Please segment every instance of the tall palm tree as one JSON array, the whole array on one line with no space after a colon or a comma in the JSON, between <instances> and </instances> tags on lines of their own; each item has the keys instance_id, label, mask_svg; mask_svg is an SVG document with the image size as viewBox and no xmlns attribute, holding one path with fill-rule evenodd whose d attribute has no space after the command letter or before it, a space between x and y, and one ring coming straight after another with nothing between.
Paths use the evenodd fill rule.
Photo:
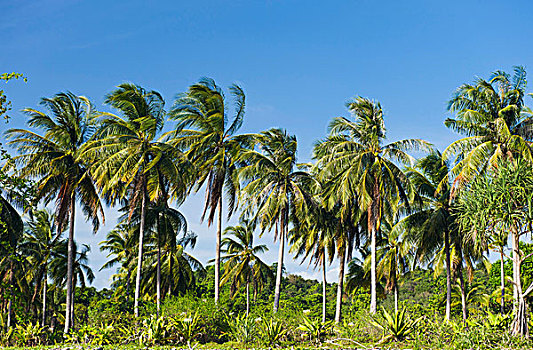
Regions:
<instances>
[{"instance_id":1,"label":"tall palm tree","mask_svg":"<svg viewBox=\"0 0 533 350\"><path fill-rule=\"evenodd\" d=\"M513 76L502 71L495 71L489 80L479 78L472 84L464 84L459 87L453 97L449 102L448 109L451 113L456 114L456 118L448 118L445 122L446 126L465 136L449 145L443 153L444 159L458 158L455 166L451 169L450 174L454 179L454 187L459 189L479 173L495 165L500 158L511 159L518 155L529 160L533 160L533 153L530 142L533 137L533 120L531 112L524 104L525 89L527 84L525 68L516 65Z\"/></svg>"},{"instance_id":2,"label":"tall palm tree","mask_svg":"<svg viewBox=\"0 0 533 350\"><path fill-rule=\"evenodd\" d=\"M56 232L57 227L53 220L53 214L45 209L34 211L32 218L27 222L22 244L21 249L28 257L30 264L37 267L34 271L34 292L31 300L33 304L42 285L42 305L41 326L44 327L46 323L47 301L47 293L49 269L49 265L53 257L54 251L56 251L60 245L65 245L65 241L61 237L62 232Z\"/></svg>"},{"instance_id":3,"label":"tall palm tree","mask_svg":"<svg viewBox=\"0 0 533 350\"><path fill-rule=\"evenodd\" d=\"M161 95L155 91L148 91L139 86L131 84L122 84L106 97L106 103L113 107L122 113L124 117L108 114L101 122L101 126L93 139L86 144L83 151L83 156L95 162L91 170L97 185L109 203L113 205L118 201L127 199L131 216L137 206L141 208L140 222L134 308L135 316L139 316L139 298L141 286L141 270L142 266L146 211L149 201L153 200L161 193L160 189L168 180L171 185L169 193L174 194L174 184L182 184L182 176L180 151L157 136L163 127L165 114L164 107L164 101Z\"/></svg>"},{"instance_id":4,"label":"tall palm tree","mask_svg":"<svg viewBox=\"0 0 533 350\"><path fill-rule=\"evenodd\" d=\"M227 227L224 231L224 236L221 249L224 254L221 261L225 261L224 268L224 273L221 281L222 285L230 281L232 294L239 289L244 283L246 296L246 315L249 316L250 304L249 286L251 282L254 288L254 296L257 292L262 289L264 281L268 278L272 277L272 273L268 265L261 260L258 255L268 251L267 245L254 245L254 234L255 226L252 221L244 220L240 225Z\"/></svg>"},{"instance_id":5,"label":"tall palm tree","mask_svg":"<svg viewBox=\"0 0 533 350\"><path fill-rule=\"evenodd\" d=\"M370 312L374 314L377 310L376 288L377 284L376 275L376 239L384 212L391 211L391 207L397 207L399 202L408 202L408 194L409 180L395 162L413 164L413 158L406 153L410 150L428 149L430 145L424 141L416 139L407 139L385 144L385 130L382 107L379 103L362 97L358 97L346 104L353 115L353 120L343 117L334 118L329 127L330 133L329 137L318 145L315 150L319 165L324 168L324 172L333 183L331 187L332 198L337 198L344 208L356 197L362 211L367 211L368 228L371 244L371 295ZM335 204L338 200L332 200L330 205Z\"/></svg>"},{"instance_id":6,"label":"tall palm tree","mask_svg":"<svg viewBox=\"0 0 533 350\"><path fill-rule=\"evenodd\" d=\"M212 79L205 78L190 86L187 92L179 97L170 113L171 117L179 122L176 129L172 134L175 144L188 149L186 154L197 169L196 192L206 183L206 196L202 220L208 212L208 227L212 224L215 215L218 210L218 221L216 239L215 266L215 302L219 301L220 267L220 249L222 233L222 204L225 190L228 201L228 218L232 216L235 206L238 184L234 179L237 166L237 159L242 148L246 146L248 138L236 134L243 123L245 112L245 95L242 88L234 84L229 89L235 104L235 113L231 120L227 114L227 103L222 90Z\"/></svg>"},{"instance_id":7,"label":"tall palm tree","mask_svg":"<svg viewBox=\"0 0 533 350\"><path fill-rule=\"evenodd\" d=\"M258 222L262 231L276 227L274 239L280 242L278 258L273 311L277 312L279 305L284 255L284 247L289 225L289 219L293 213L301 216L305 215L306 208L311 199L306 189L310 180L309 173L296 169L297 141L295 136L288 135L286 131L279 129L271 129L258 134L254 138L259 150L252 149L243 152L242 159L248 164L242 167L239 173L239 177L244 183L242 193L244 208L244 214L248 215Z\"/></svg>"},{"instance_id":8,"label":"tall palm tree","mask_svg":"<svg viewBox=\"0 0 533 350\"><path fill-rule=\"evenodd\" d=\"M81 207L86 217L91 220L94 233L99 229L100 219L104 220L104 212L91 175L88 170L90 166L81 153L81 149L93 133L96 121L97 114L90 102L87 98L69 93L60 93L51 98L43 98L41 103L52 115L48 115L43 112L28 108L23 111L29 116L28 127L42 130L42 135L32 130L18 129L11 129L7 131L7 137L11 140L10 144L16 147L20 155L16 156L13 160L22 163L21 176L37 180L37 187L36 200L43 200L47 204L54 199L56 204L55 219L58 226L57 232L61 232L65 227L69 227L67 270L67 279L66 284L67 292L65 326L64 331L68 333L71 323L69 309L72 305L71 296L72 292L74 253L74 228L76 200Z\"/></svg>"}]
</instances>

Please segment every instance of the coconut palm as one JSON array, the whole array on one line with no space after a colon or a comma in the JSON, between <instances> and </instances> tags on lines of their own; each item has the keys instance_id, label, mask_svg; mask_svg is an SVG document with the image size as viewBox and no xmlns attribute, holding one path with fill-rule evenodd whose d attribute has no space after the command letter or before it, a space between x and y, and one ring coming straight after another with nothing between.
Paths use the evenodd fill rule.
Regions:
<instances>
[{"instance_id":1,"label":"coconut palm","mask_svg":"<svg viewBox=\"0 0 533 350\"><path fill-rule=\"evenodd\" d=\"M206 184L206 197L202 221L208 213L208 227L212 224L216 213L218 218L215 259L215 302L219 301L220 267L220 248L222 232L222 204L225 190L228 210L228 218L232 216L235 206L236 194L238 190L238 183L233 180L237 166L237 159L242 148L246 146L246 137L236 135L243 122L245 113L245 94L241 87L234 84L229 89L236 107L234 116L230 119L227 112L228 106L222 90L212 79L205 78L196 84L190 86L187 92L178 98L170 113L171 118L177 120L178 124L176 130L170 134L175 144L187 149L186 155L197 168L196 191Z\"/></svg>"},{"instance_id":2,"label":"coconut palm","mask_svg":"<svg viewBox=\"0 0 533 350\"><path fill-rule=\"evenodd\" d=\"M384 222L382 233L382 238L378 245L376 253L378 262L377 265L377 279L385 279L386 283L386 291L394 293L394 300L395 312L398 313L399 289L399 280L407 273L409 266L409 257L413 255L412 246L410 239L404 230L396 225L391 227L387 222Z\"/></svg>"},{"instance_id":3,"label":"coconut palm","mask_svg":"<svg viewBox=\"0 0 533 350\"><path fill-rule=\"evenodd\" d=\"M242 191L244 215L250 215L253 221L257 221L262 231L276 227L274 239L279 241L279 247L273 311L278 312L283 266L285 241L288 233L289 219L293 214L302 216L306 213L306 208L311 199L306 189L310 180L309 173L296 169L296 161L297 141L295 136L289 135L286 131L279 129L270 129L255 136L255 141L259 150L254 149L243 152L242 159L248 164L242 167L239 173L239 177L244 183Z\"/></svg>"},{"instance_id":4,"label":"coconut palm","mask_svg":"<svg viewBox=\"0 0 533 350\"><path fill-rule=\"evenodd\" d=\"M224 273L222 277L221 285L230 282L232 295L236 291L240 290L241 286L245 285L246 301L246 315L249 316L250 304L249 288L251 283L254 288L254 296L263 288L264 281L273 275L269 267L257 256L269 250L265 245L254 245L254 234L255 226L253 222L247 220L243 220L240 225L227 227L224 231L224 236L221 250L223 254L222 259L224 263Z\"/></svg>"},{"instance_id":5,"label":"coconut palm","mask_svg":"<svg viewBox=\"0 0 533 350\"><path fill-rule=\"evenodd\" d=\"M317 145L315 152L318 163L324 170L323 174L333 183L329 192L329 203L330 207L340 202L342 206L341 211L349 209L348 205L356 198L362 211L367 211L367 223L371 244L371 298L370 309L371 313L376 313L377 309L376 290L377 283L376 276L376 240L383 214L390 211L401 202L408 202L408 194L409 180L395 162L410 164L414 162L412 157L405 153L410 150L428 149L430 145L424 141L416 139L407 139L385 144L385 130L382 107L379 103L362 97L358 97L347 103L347 107L353 114L353 120L343 117L334 118L330 125L330 134L328 138Z\"/></svg>"},{"instance_id":6,"label":"coconut palm","mask_svg":"<svg viewBox=\"0 0 533 350\"><path fill-rule=\"evenodd\" d=\"M72 306L71 296L72 292L74 253L74 229L76 201L80 205L86 217L92 221L93 231L98 231L100 220L104 220L104 212L92 178L88 171L89 165L86 159L81 155L81 149L88 139L92 136L95 125L97 114L90 102L87 98L69 93L60 93L51 98L43 98L41 103L52 115L48 115L43 112L29 108L23 110L29 117L28 126L42 131L42 135L35 131L23 129L11 129L7 131L7 137L11 140L10 144L16 147L20 155L13 157L15 161L22 164L20 173L23 177L37 180L36 200L42 200L46 204L55 199L55 221L58 226L57 232L61 232L65 227L69 227L68 245L69 251L67 265L67 279L66 283L67 293L67 308L64 331L68 332L71 325L70 313L68 311Z\"/></svg>"},{"instance_id":7,"label":"coconut palm","mask_svg":"<svg viewBox=\"0 0 533 350\"><path fill-rule=\"evenodd\" d=\"M119 270L125 275L125 284L123 287L125 291L126 300L129 300L131 276L134 269L135 257L137 253L137 246L138 242L136 238L134 226L127 222L121 221L117 226L106 235L106 240L100 242L100 250L108 252L107 258L110 259L99 269L101 270L114 267L115 265L119 264L120 266Z\"/></svg>"},{"instance_id":8,"label":"coconut palm","mask_svg":"<svg viewBox=\"0 0 533 350\"><path fill-rule=\"evenodd\" d=\"M72 269L73 274L72 291L70 297L72 301L70 308L66 310L66 315L70 314L71 322L73 325L74 321L74 308L75 286L79 283L81 287L86 287L87 282L92 283L95 278L94 274L90 266L89 267L88 255L91 249L89 245L85 244L82 245L80 250L77 249L77 245L74 241L74 248L75 256ZM67 274L67 270L68 250L66 242L57 246L53 253L53 257L49 265L50 276L53 283L61 287L68 281Z\"/></svg>"},{"instance_id":9,"label":"coconut palm","mask_svg":"<svg viewBox=\"0 0 533 350\"><path fill-rule=\"evenodd\" d=\"M524 105L525 88L527 84L525 68L516 65L513 76L502 71L495 71L489 80L479 78L472 84L464 84L459 87L453 97L449 102L448 109L451 113L456 114L456 118L448 118L445 122L446 126L465 136L449 145L443 153L444 159L450 159L457 156L457 162L450 172L450 176L455 179L454 188L460 188L481 172L497 164L498 160L503 158L510 159L518 155L529 160L533 160L533 153L530 142L533 136L533 120L530 109Z\"/></svg>"},{"instance_id":10,"label":"coconut palm","mask_svg":"<svg viewBox=\"0 0 533 350\"><path fill-rule=\"evenodd\" d=\"M161 186L170 183L170 195L179 194L176 188L181 188L183 172L180 166L182 164L179 150L157 136L164 124L164 101L161 95L154 91L148 91L139 86L131 84L122 84L106 97L106 103L123 113L123 117L107 114L101 122L101 125L94 138L84 146L83 156L95 162L91 170L97 185L110 204L114 205L118 201L128 199L130 218L136 207L140 208L140 222L134 308L136 317L139 313L139 298L141 286L141 274L145 228L146 209L149 202L161 194Z\"/></svg>"},{"instance_id":11,"label":"coconut palm","mask_svg":"<svg viewBox=\"0 0 533 350\"><path fill-rule=\"evenodd\" d=\"M163 196L158 201L152 202L147 209L146 228L149 233L150 248L148 252L147 272L149 277L146 290L152 290L151 286L155 285L157 309L159 313L162 288L166 290L168 296L181 292L194 284L194 278L193 271L198 270L203 270L202 265L192 256L183 251L188 246L194 248L196 241L196 234L188 231L186 218L181 212L169 206ZM155 269L155 273L149 273ZM135 221L135 214L132 221Z\"/></svg>"},{"instance_id":12,"label":"coconut palm","mask_svg":"<svg viewBox=\"0 0 533 350\"><path fill-rule=\"evenodd\" d=\"M21 249L28 258L29 263L33 266L38 266L33 270L34 292L30 302L34 303L39 291L42 285L42 305L41 326L44 327L46 323L47 301L47 293L49 269L49 265L53 257L53 253L61 245L65 245L65 241L61 237L62 232L56 232L57 227L53 220L53 214L45 209L34 211L32 218L27 222L22 244Z\"/></svg>"},{"instance_id":13,"label":"coconut palm","mask_svg":"<svg viewBox=\"0 0 533 350\"><path fill-rule=\"evenodd\" d=\"M321 203L317 203L318 205L312 210L306 218L307 220L294 227L291 231L290 240L291 245L290 252L295 253L295 258L302 257L302 263L309 258L309 264L314 263L315 267L321 266L323 282L322 294L322 322L326 322L326 289L327 285L326 274L326 269L327 263L331 264L335 256L336 249L335 238L338 219L334 213L326 209ZM342 284L341 279L338 284Z\"/></svg>"},{"instance_id":14,"label":"coconut palm","mask_svg":"<svg viewBox=\"0 0 533 350\"><path fill-rule=\"evenodd\" d=\"M444 160L440 152L436 150L417 161L416 166L406 168L406 173L420 199L419 205L415 206L414 212L402 219L397 227L408 230L416 250L416 259L425 263L430 263L439 251L443 253L441 261L444 261L446 272L446 297L445 316L446 320L450 320L451 314L452 272L452 241L460 242L459 233L451 212L451 190L452 184L442 180L447 179L450 169L448 161Z\"/></svg>"}]
</instances>

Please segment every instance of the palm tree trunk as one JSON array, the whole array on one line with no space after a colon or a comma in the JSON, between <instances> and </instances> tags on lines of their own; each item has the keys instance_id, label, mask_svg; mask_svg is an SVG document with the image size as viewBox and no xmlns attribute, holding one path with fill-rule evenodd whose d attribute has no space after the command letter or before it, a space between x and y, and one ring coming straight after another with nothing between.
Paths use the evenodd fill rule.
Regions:
<instances>
[{"instance_id":1,"label":"palm tree trunk","mask_svg":"<svg viewBox=\"0 0 533 350\"><path fill-rule=\"evenodd\" d=\"M396 282L394 286L394 297L395 309L395 313L398 314L398 302L399 296L398 283Z\"/></svg>"},{"instance_id":2,"label":"palm tree trunk","mask_svg":"<svg viewBox=\"0 0 533 350\"><path fill-rule=\"evenodd\" d=\"M377 179L374 182L372 200L368 210L369 210L368 215L369 227L371 235L371 289L370 312L371 314L375 314L377 311L377 293L376 258L376 246L378 218L377 217L378 213L379 199L379 185Z\"/></svg>"},{"instance_id":3,"label":"palm tree trunk","mask_svg":"<svg viewBox=\"0 0 533 350\"><path fill-rule=\"evenodd\" d=\"M463 321L465 325L468 317L468 313L466 299L466 286L465 286L463 273L462 268L462 266L459 270L459 276L461 293L461 297L462 311Z\"/></svg>"},{"instance_id":4,"label":"palm tree trunk","mask_svg":"<svg viewBox=\"0 0 533 350\"><path fill-rule=\"evenodd\" d=\"M130 287L131 271L129 267L128 268L128 269L126 277L126 302L129 302L130 292Z\"/></svg>"},{"instance_id":5,"label":"palm tree trunk","mask_svg":"<svg viewBox=\"0 0 533 350\"><path fill-rule=\"evenodd\" d=\"M341 321L342 304L343 288L344 276L345 264L345 260L346 252L344 246L339 253L339 279L337 289L337 299L336 303L335 322L338 323Z\"/></svg>"},{"instance_id":6,"label":"palm tree trunk","mask_svg":"<svg viewBox=\"0 0 533 350\"><path fill-rule=\"evenodd\" d=\"M326 321L326 303L327 301L326 296L327 291L326 270L326 250L324 247L324 251L323 253L324 255L322 259L322 266L323 288L322 293L323 291L322 300L322 322L325 323Z\"/></svg>"},{"instance_id":7,"label":"palm tree trunk","mask_svg":"<svg viewBox=\"0 0 533 350\"><path fill-rule=\"evenodd\" d=\"M444 239L446 260L446 303L445 320L449 321L451 317L451 290L452 286L451 277L451 267L450 246L450 242L449 233L447 229L445 229L445 235Z\"/></svg>"},{"instance_id":8,"label":"palm tree trunk","mask_svg":"<svg viewBox=\"0 0 533 350\"><path fill-rule=\"evenodd\" d=\"M160 222L159 213L157 216L157 284L156 289L157 297L156 295L157 301L156 299L157 307L157 317L158 319L160 315L161 293L161 252L160 231Z\"/></svg>"},{"instance_id":9,"label":"palm tree trunk","mask_svg":"<svg viewBox=\"0 0 533 350\"><path fill-rule=\"evenodd\" d=\"M71 198L70 208L69 231L68 247L67 256L67 266L66 297L65 320L64 333L68 333L71 326L72 306L72 285L73 275L74 253L74 235L75 213L75 198L73 194Z\"/></svg>"},{"instance_id":10,"label":"palm tree trunk","mask_svg":"<svg viewBox=\"0 0 533 350\"><path fill-rule=\"evenodd\" d=\"M13 288L14 274L13 267L13 263L11 260L10 265L10 275L9 279L10 291L10 295L8 303L7 327L9 329L12 325L12 312L13 312L12 308L13 296L14 298Z\"/></svg>"},{"instance_id":11,"label":"palm tree trunk","mask_svg":"<svg viewBox=\"0 0 533 350\"><path fill-rule=\"evenodd\" d=\"M42 322L41 326L45 328L46 322L46 311L47 303L46 305L47 289L47 267L45 263L44 271L43 282L43 286L42 305Z\"/></svg>"},{"instance_id":12,"label":"palm tree trunk","mask_svg":"<svg viewBox=\"0 0 533 350\"><path fill-rule=\"evenodd\" d=\"M274 303L273 312L275 313L278 311L279 307L280 292L281 286L283 266L284 251L285 239L285 226L284 213L282 212L280 219L280 243L278 257L277 273L276 278L275 288Z\"/></svg>"},{"instance_id":13,"label":"palm tree trunk","mask_svg":"<svg viewBox=\"0 0 533 350\"><path fill-rule=\"evenodd\" d=\"M215 270L215 303L218 303L219 299L220 274L220 253L222 229L222 196L220 196L218 203L218 221L217 225L216 244Z\"/></svg>"},{"instance_id":14,"label":"palm tree trunk","mask_svg":"<svg viewBox=\"0 0 533 350\"><path fill-rule=\"evenodd\" d=\"M72 286L71 304L70 307L70 328L73 328L74 326L74 315L75 297L76 281L75 277Z\"/></svg>"},{"instance_id":15,"label":"palm tree trunk","mask_svg":"<svg viewBox=\"0 0 533 350\"><path fill-rule=\"evenodd\" d=\"M246 317L250 316L249 315L250 304L249 287L249 283L247 280L246 285Z\"/></svg>"},{"instance_id":16,"label":"palm tree trunk","mask_svg":"<svg viewBox=\"0 0 533 350\"><path fill-rule=\"evenodd\" d=\"M135 317L139 317L139 303L141 279L143 251L144 231L145 227L146 205L146 199L147 195L146 190L146 185L143 180L142 192L141 213L141 219L139 231L139 244L137 264L136 286L135 290L134 311Z\"/></svg>"},{"instance_id":17,"label":"palm tree trunk","mask_svg":"<svg viewBox=\"0 0 533 350\"><path fill-rule=\"evenodd\" d=\"M501 302L500 300L501 315L504 316L505 310L505 300L504 302L505 294L505 281L504 260L504 250L503 246L501 246L500 253L500 259L501 257L500 264L500 274L501 294Z\"/></svg>"}]
</instances>

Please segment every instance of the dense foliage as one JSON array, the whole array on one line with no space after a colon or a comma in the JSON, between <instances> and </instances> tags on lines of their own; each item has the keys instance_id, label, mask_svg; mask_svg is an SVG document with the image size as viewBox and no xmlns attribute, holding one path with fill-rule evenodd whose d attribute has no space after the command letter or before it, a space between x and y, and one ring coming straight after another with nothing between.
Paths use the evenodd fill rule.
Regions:
<instances>
[{"instance_id":1,"label":"dense foliage","mask_svg":"<svg viewBox=\"0 0 533 350\"><path fill-rule=\"evenodd\" d=\"M516 67L513 75L497 70L489 79L461 85L448 103L451 115L444 124L464 136L441 152L421 139L388 140L383 109L378 101L358 96L346 103L350 116L333 118L327 135L314 146L311 164L298 164L296 136L280 128L247 134L237 133L245 120L245 92L235 84L228 89L232 102L212 79L203 79L188 88L167 111L162 94L133 84L121 84L104 99L116 114L100 112L86 97L64 92L40 101L44 111L26 107L28 128L10 129L5 134L16 154L2 153L0 218L0 346L38 346L50 344L108 345L238 347L330 346L355 347L391 344L400 347L451 348L531 348L529 311L533 303L533 246L525 240L533 231L533 114L525 103L527 83L525 69ZM95 232L105 220L104 202L122 213L117 226L108 230L99 247L109 258L103 267L115 269L111 288L99 291L87 286L95 279L86 254L97 247L76 244L74 223L78 207ZM205 266L193 256L197 235L188 229L187 218L178 210L190 193L205 189L206 200L201 219L217 223L214 259ZM307 280L284 270L285 247L294 258L321 271L323 281ZM268 266L261 257L270 247L253 243L258 234L270 234L279 245L278 262ZM240 225L222 228L223 207L229 216L240 215ZM338 281L326 281L327 268L338 261ZM498 254L500 261L489 263L489 251ZM4 81L21 75L3 75Z\"/></svg>"}]
</instances>

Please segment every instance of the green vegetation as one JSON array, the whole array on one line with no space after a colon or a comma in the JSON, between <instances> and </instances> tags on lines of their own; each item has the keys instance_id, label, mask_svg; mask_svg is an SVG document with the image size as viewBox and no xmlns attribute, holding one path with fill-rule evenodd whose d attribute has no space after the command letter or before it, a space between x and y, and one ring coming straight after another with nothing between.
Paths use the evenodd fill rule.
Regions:
<instances>
[{"instance_id":1,"label":"green vegetation","mask_svg":"<svg viewBox=\"0 0 533 350\"><path fill-rule=\"evenodd\" d=\"M533 304L533 245L526 240L533 232L533 113L526 105L526 71L518 66L512 75L497 70L489 79L460 86L448 104L451 115L444 124L464 136L441 152L421 139L387 140L383 108L377 101L358 96L346 104L350 115L332 119L328 134L314 145L311 164L298 164L296 136L280 128L247 134L237 133L245 120L245 92L235 84L229 88L230 101L214 80L204 78L179 95L168 112L162 95L133 84L122 84L106 96L105 102L116 114L100 112L87 98L64 92L40 101L44 111L26 107L27 129L9 129L5 136L17 153L12 157L2 150L0 213L0 346L54 346L60 344L91 346L221 348L293 347L300 348L385 346L389 347L458 349L469 348L532 348L529 332L532 322L529 311ZM98 247L109 255L102 269L115 268L111 288L98 291L86 285L95 278L86 256L93 247L76 245L74 224L78 207L95 232L105 220L104 202L122 213L117 226L109 229ZM187 218L178 210L190 193L205 189L206 199L202 216L209 226L217 219L214 259L205 267L194 256L197 234L188 229ZM323 281L307 280L284 270L285 247L294 258L321 270ZM254 243L256 236L268 233L279 244L278 263L268 266L262 256L270 247ZM326 270L335 262L339 263L337 283L326 282ZM229 217L239 214L240 224L222 228L223 207ZM487 258L492 250L501 260L491 264ZM3 114L10 108L1 91ZM23 76L8 74L0 78L6 80Z\"/></svg>"}]
</instances>

